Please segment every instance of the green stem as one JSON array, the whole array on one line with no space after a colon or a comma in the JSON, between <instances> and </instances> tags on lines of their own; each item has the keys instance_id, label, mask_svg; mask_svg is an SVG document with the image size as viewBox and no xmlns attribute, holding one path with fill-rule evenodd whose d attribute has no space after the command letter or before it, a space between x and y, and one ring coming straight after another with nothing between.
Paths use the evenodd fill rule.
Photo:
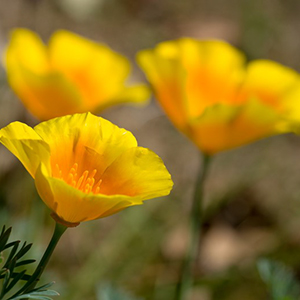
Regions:
<instances>
[{"instance_id":1,"label":"green stem","mask_svg":"<svg viewBox=\"0 0 300 300\"><path fill-rule=\"evenodd\" d=\"M202 224L203 198L204 195L203 190L204 182L206 177L210 160L210 156L203 154L203 162L200 169L197 177L195 189L192 206L190 214L190 239L189 246L187 250L186 255L183 262L180 281L177 287L176 295L175 300L184 300L188 292L193 284L193 269L195 265L198 254L201 231Z\"/></svg>"},{"instance_id":2,"label":"green stem","mask_svg":"<svg viewBox=\"0 0 300 300\"><path fill-rule=\"evenodd\" d=\"M31 275L32 280L29 280L25 286L24 286L20 292L25 293L30 291L35 288L35 287L44 271L47 264L57 244L61 237L68 227L58 223L56 223L54 232L49 244L40 262L37 267L32 276Z\"/></svg>"}]
</instances>

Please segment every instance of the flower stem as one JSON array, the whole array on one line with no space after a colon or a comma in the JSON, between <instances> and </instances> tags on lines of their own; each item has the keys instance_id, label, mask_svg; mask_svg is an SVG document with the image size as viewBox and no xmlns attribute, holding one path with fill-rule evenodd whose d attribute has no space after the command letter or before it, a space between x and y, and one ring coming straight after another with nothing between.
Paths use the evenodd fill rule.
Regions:
<instances>
[{"instance_id":1,"label":"flower stem","mask_svg":"<svg viewBox=\"0 0 300 300\"><path fill-rule=\"evenodd\" d=\"M188 248L183 262L180 281L177 287L175 300L184 300L188 292L193 284L193 269L196 263L196 259L198 254L201 231L202 224L203 198L204 195L203 190L204 183L207 173L209 165L210 160L210 156L203 154L202 164L197 177L195 189L192 206L190 214L190 239Z\"/></svg>"},{"instance_id":2,"label":"flower stem","mask_svg":"<svg viewBox=\"0 0 300 300\"><path fill-rule=\"evenodd\" d=\"M47 264L57 244L61 237L68 227L58 223L56 223L53 235L47 248L36 269L31 277L32 279L28 281L26 285L22 288L22 292L24 293L28 292L33 289L34 289L44 271Z\"/></svg>"}]
</instances>

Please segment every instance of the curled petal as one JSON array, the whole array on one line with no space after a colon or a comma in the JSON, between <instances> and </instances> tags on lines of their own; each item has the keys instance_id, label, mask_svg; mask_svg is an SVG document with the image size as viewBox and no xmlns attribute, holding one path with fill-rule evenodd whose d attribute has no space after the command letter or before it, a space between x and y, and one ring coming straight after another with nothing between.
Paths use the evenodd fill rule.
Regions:
<instances>
[{"instance_id":1,"label":"curled petal","mask_svg":"<svg viewBox=\"0 0 300 300\"><path fill-rule=\"evenodd\" d=\"M168 195L173 185L170 175L160 158L153 152L151 150L140 147L136 147L127 150L116 159L106 170L103 175L101 187L101 193L108 195L112 195L117 192L118 194L131 196L139 201L162 196Z\"/></svg>"},{"instance_id":2,"label":"curled petal","mask_svg":"<svg viewBox=\"0 0 300 300\"><path fill-rule=\"evenodd\" d=\"M50 149L47 143L30 127L22 123L18 122L15 122L0 130L0 142L21 161L21 162L34 179L36 171L41 162L44 162L45 165L49 165Z\"/></svg>"}]
</instances>

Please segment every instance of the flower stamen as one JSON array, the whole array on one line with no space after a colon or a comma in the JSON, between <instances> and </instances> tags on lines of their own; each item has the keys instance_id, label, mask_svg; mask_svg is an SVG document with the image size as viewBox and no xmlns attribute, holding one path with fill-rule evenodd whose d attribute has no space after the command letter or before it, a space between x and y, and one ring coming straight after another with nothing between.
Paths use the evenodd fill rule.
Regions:
<instances>
[{"instance_id":1,"label":"flower stamen","mask_svg":"<svg viewBox=\"0 0 300 300\"><path fill-rule=\"evenodd\" d=\"M79 164L75 163L74 164L70 170L66 178L63 178L62 173L60 169L58 164L55 165L55 172L56 178L62 179L69 185L85 193L91 193L98 194L100 191L100 186L102 182L101 178L96 184L96 181L94 177L96 175L97 171L95 168L92 172L87 171L86 169L78 179L78 165Z\"/></svg>"}]
</instances>

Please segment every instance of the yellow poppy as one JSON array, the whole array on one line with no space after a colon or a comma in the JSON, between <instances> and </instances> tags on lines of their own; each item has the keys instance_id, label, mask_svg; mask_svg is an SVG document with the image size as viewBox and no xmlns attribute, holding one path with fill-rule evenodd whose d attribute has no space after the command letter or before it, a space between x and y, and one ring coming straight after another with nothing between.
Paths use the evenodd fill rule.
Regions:
<instances>
[{"instance_id":1,"label":"yellow poppy","mask_svg":"<svg viewBox=\"0 0 300 300\"><path fill-rule=\"evenodd\" d=\"M187 38L164 42L151 49L141 51L137 57L138 63L144 71L153 88L157 99L176 127L184 133L205 153L212 154L246 144L258 139L278 133L290 130L290 122L300 119L300 75L294 71L274 62L266 60L255 60L246 65L246 59L242 53L227 43L220 41L200 41Z\"/></svg>"},{"instance_id":2,"label":"yellow poppy","mask_svg":"<svg viewBox=\"0 0 300 300\"><path fill-rule=\"evenodd\" d=\"M35 184L39 194L47 206L54 212L57 219L62 223L70 226L81 222L109 216L129 206L142 204L144 200L169 194L173 184L169 173L160 158L151 150L137 146L136 140L130 132L116 126L104 119L87 113L61 117L43 122L33 128L19 122L14 122L0 130L0 142L17 157L35 180Z\"/></svg>"},{"instance_id":3,"label":"yellow poppy","mask_svg":"<svg viewBox=\"0 0 300 300\"><path fill-rule=\"evenodd\" d=\"M50 39L48 47L44 45L39 37L32 31L25 29L14 29L4 57L9 84L30 112L40 120L44 120L69 114L92 111L99 111L111 105L128 102L140 103L148 99L150 94L148 88L144 85L125 86L125 82L130 72L130 64L128 60L105 45L93 42L70 32L62 30L55 32Z\"/></svg>"}]
</instances>

